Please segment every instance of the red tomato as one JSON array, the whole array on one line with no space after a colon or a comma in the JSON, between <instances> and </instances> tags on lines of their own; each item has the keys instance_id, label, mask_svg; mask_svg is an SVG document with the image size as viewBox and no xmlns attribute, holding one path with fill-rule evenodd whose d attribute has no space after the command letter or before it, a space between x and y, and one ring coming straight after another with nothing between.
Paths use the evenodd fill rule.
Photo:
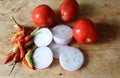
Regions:
<instances>
[{"instance_id":1,"label":"red tomato","mask_svg":"<svg viewBox=\"0 0 120 78\"><path fill-rule=\"evenodd\" d=\"M36 7L32 12L32 19L35 24L40 27L45 27L53 25L55 22L55 12L47 5L40 5Z\"/></svg>"},{"instance_id":2,"label":"red tomato","mask_svg":"<svg viewBox=\"0 0 120 78\"><path fill-rule=\"evenodd\" d=\"M97 40L98 36L98 32L96 26L95 25L91 20L87 19L82 19L78 20L75 24L73 28L73 35L75 39L76 39L78 43L85 44L89 44L93 43Z\"/></svg>"},{"instance_id":3,"label":"red tomato","mask_svg":"<svg viewBox=\"0 0 120 78\"><path fill-rule=\"evenodd\" d=\"M59 14L62 21L67 22L71 21L77 16L79 9L79 8L78 4L76 0L65 0L60 6L59 10Z\"/></svg>"}]
</instances>

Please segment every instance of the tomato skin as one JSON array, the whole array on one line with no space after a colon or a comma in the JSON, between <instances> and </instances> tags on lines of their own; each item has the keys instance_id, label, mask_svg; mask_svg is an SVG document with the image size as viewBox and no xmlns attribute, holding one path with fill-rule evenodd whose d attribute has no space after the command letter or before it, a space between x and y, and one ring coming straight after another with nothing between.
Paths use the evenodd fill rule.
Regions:
<instances>
[{"instance_id":1,"label":"tomato skin","mask_svg":"<svg viewBox=\"0 0 120 78\"><path fill-rule=\"evenodd\" d=\"M56 16L54 11L47 5L40 5L36 7L32 12L32 19L35 24L40 27L47 27L53 25L55 22L55 18Z\"/></svg>"},{"instance_id":2,"label":"tomato skin","mask_svg":"<svg viewBox=\"0 0 120 78\"><path fill-rule=\"evenodd\" d=\"M77 15L79 10L79 6L76 0L65 0L60 6L59 10L59 14L62 21L67 22L72 21Z\"/></svg>"},{"instance_id":3,"label":"tomato skin","mask_svg":"<svg viewBox=\"0 0 120 78\"><path fill-rule=\"evenodd\" d=\"M95 42L97 40L98 36L98 31L94 23L89 19L82 18L84 19L80 19L74 24L73 31L73 35L77 42L81 44L91 44Z\"/></svg>"}]
</instances>

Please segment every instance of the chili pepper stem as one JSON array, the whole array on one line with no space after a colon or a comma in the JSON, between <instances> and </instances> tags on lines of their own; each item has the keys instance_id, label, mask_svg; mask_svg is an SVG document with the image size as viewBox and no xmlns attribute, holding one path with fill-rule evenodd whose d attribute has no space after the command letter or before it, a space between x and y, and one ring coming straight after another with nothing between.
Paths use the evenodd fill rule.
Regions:
<instances>
[{"instance_id":1,"label":"chili pepper stem","mask_svg":"<svg viewBox=\"0 0 120 78\"><path fill-rule=\"evenodd\" d=\"M13 15L12 18L16 24L16 25L13 26L16 28L20 28L20 30L24 32L24 25L20 25L15 19Z\"/></svg>"},{"instance_id":2,"label":"chili pepper stem","mask_svg":"<svg viewBox=\"0 0 120 78\"><path fill-rule=\"evenodd\" d=\"M20 24L16 21L14 16L12 16L13 21L15 22L17 26L20 26Z\"/></svg>"},{"instance_id":3,"label":"chili pepper stem","mask_svg":"<svg viewBox=\"0 0 120 78\"><path fill-rule=\"evenodd\" d=\"M16 63L17 62L14 62L12 67L8 75L10 75L15 67Z\"/></svg>"},{"instance_id":4,"label":"chili pepper stem","mask_svg":"<svg viewBox=\"0 0 120 78\"><path fill-rule=\"evenodd\" d=\"M32 37L36 34L37 30L39 30L40 27L38 27L30 33L31 38Z\"/></svg>"},{"instance_id":5,"label":"chili pepper stem","mask_svg":"<svg viewBox=\"0 0 120 78\"><path fill-rule=\"evenodd\" d=\"M12 63L8 66L10 66L14 65L14 63Z\"/></svg>"}]
</instances>

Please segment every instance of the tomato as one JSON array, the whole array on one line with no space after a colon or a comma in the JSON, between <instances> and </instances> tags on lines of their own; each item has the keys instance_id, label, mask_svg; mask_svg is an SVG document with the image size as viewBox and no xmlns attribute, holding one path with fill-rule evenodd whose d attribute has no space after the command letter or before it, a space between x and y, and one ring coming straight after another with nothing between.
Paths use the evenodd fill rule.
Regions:
<instances>
[{"instance_id":1,"label":"tomato","mask_svg":"<svg viewBox=\"0 0 120 78\"><path fill-rule=\"evenodd\" d=\"M71 21L77 16L79 9L79 8L78 4L76 0L65 0L60 6L59 10L59 14L62 21L67 22Z\"/></svg>"},{"instance_id":2,"label":"tomato","mask_svg":"<svg viewBox=\"0 0 120 78\"><path fill-rule=\"evenodd\" d=\"M36 7L32 12L32 19L35 24L40 27L45 27L53 25L55 22L55 18L56 16L54 11L47 5L40 5Z\"/></svg>"},{"instance_id":3,"label":"tomato","mask_svg":"<svg viewBox=\"0 0 120 78\"><path fill-rule=\"evenodd\" d=\"M73 31L73 35L77 42L81 44L91 44L95 42L97 40L98 36L98 31L94 23L89 19L82 18L84 19L80 19L74 24Z\"/></svg>"}]
</instances>

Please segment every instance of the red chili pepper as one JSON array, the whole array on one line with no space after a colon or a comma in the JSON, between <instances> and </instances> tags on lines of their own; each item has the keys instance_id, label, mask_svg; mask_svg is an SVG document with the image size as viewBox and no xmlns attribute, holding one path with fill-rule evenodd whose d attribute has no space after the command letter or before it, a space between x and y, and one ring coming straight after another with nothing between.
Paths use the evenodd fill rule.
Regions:
<instances>
[{"instance_id":1,"label":"red chili pepper","mask_svg":"<svg viewBox=\"0 0 120 78\"><path fill-rule=\"evenodd\" d=\"M20 39L23 39L25 35L22 31L21 32L17 32L13 37L12 36L11 43L15 44L13 43L19 43L17 42L22 40Z\"/></svg>"},{"instance_id":2,"label":"red chili pepper","mask_svg":"<svg viewBox=\"0 0 120 78\"><path fill-rule=\"evenodd\" d=\"M20 59L20 50L18 50L15 55L13 59L15 61L13 62L18 62Z\"/></svg>"},{"instance_id":3,"label":"red chili pepper","mask_svg":"<svg viewBox=\"0 0 120 78\"><path fill-rule=\"evenodd\" d=\"M4 63L5 64L11 61L14 57L15 53L12 52L5 58Z\"/></svg>"},{"instance_id":4,"label":"red chili pepper","mask_svg":"<svg viewBox=\"0 0 120 78\"><path fill-rule=\"evenodd\" d=\"M22 64L28 69L33 71L34 69L35 71L35 68L31 68L28 64L25 58L22 59Z\"/></svg>"},{"instance_id":5,"label":"red chili pepper","mask_svg":"<svg viewBox=\"0 0 120 78\"><path fill-rule=\"evenodd\" d=\"M29 35L25 36L25 38L21 41L24 43L28 42L32 37Z\"/></svg>"},{"instance_id":6,"label":"red chili pepper","mask_svg":"<svg viewBox=\"0 0 120 78\"><path fill-rule=\"evenodd\" d=\"M13 53L15 54L13 58L13 62L14 61L11 65L13 65L10 72L9 71L9 76L11 74L16 64L20 59L20 50L18 49L18 45L16 43L16 45L13 49Z\"/></svg>"},{"instance_id":7,"label":"red chili pepper","mask_svg":"<svg viewBox=\"0 0 120 78\"><path fill-rule=\"evenodd\" d=\"M23 31L23 29L24 27L17 22L14 17L13 15L12 18L16 24L16 25L13 26L16 27L19 31Z\"/></svg>"},{"instance_id":8,"label":"red chili pepper","mask_svg":"<svg viewBox=\"0 0 120 78\"><path fill-rule=\"evenodd\" d=\"M25 37L22 41L24 43L28 42L36 33L39 28L38 26L37 28L33 30L30 34Z\"/></svg>"},{"instance_id":9,"label":"red chili pepper","mask_svg":"<svg viewBox=\"0 0 120 78\"><path fill-rule=\"evenodd\" d=\"M35 28L36 27L30 26L24 26L24 31L25 35L29 35Z\"/></svg>"},{"instance_id":10,"label":"red chili pepper","mask_svg":"<svg viewBox=\"0 0 120 78\"><path fill-rule=\"evenodd\" d=\"M25 55L25 51L21 42L19 41L18 40L18 45L20 52L20 58L22 59Z\"/></svg>"},{"instance_id":11,"label":"red chili pepper","mask_svg":"<svg viewBox=\"0 0 120 78\"><path fill-rule=\"evenodd\" d=\"M24 40L25 34L21 34L20 36L16 38L17 43L18 41L22 41L23 38Z\"/></svg>"}]
</instances>

